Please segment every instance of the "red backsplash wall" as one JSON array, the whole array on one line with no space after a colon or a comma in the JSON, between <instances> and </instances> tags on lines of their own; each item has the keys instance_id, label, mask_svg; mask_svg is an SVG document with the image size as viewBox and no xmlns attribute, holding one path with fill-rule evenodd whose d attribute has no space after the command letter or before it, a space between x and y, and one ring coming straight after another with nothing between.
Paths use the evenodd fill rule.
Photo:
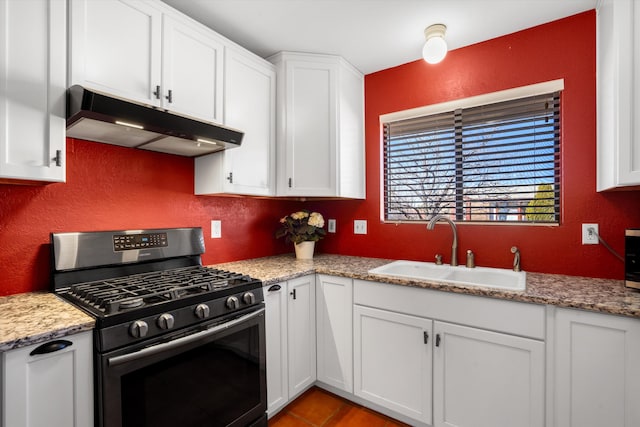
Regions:
<instances>
[{"instance_id":1,"label":"red backsplash wall","mask_svg":"<svg viewBox=\"0 0 640 427\"><path fill-rule=\"evenodd\" d=\"M365 77L367 189L367 201L339 201L312 205L330 217L337 218L338 234L330 236L321 243L321 248L328 252L368 256L432 261L436 252L443 253L448 263L451 243L451 231L447 225L438 225L434 231L427 231L424 224L383 224L380 220L380 160L381 144L379 118L382 114L557 79L564 79L562 131L562 223L558 226L494 226L459 224L459 259L468 248L474 250L477 266L509 267L512 263L511 246L516 245L521 249L523 269L531 271L623 279L623 263L615 258L601 245L581 246L581 223L598 223L601 236L619 252L624 252L624 228L640 227L640 192L596 193L596 88L595 11L590 11L575 16L467 47L451 51L442 63L431 66L421 60L371 74ZM368 219L368 235L353 235L353 219Z\"/></svg>"},{"instance_id":2,"label":"red backsplash wall","mask_svg":"<svg viewBox=\"0 0 640 427\"><path fill-rule=\"evenodd\" d=\"M270 255L291 249L273 238L279 218L297 207L298 203L283 201L233 197L193 196L193 159L71 139L67 139L67 183L36 186L0 185L0 296L49 288L49 233L53 232L201 226L204 232L206 251L202 261L206 264ZM222 221L222 239L210 239L210 222L214 218Z\"/></svg>"}]
</instances>

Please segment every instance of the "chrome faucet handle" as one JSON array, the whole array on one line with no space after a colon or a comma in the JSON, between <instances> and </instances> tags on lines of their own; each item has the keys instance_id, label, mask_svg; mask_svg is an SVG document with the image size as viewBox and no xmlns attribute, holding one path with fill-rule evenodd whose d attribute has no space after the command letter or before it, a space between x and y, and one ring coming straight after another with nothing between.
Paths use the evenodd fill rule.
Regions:
<instances>
[{"instance_id":1,"label":"chrome faucet handle","mask_svg":"<svg viewBox=\"0 0 640 427\"><path fill-rule=\"evenodd\" d=\"M521 270L521 257L519 249L515 246L513 246L512 248L511 246L511 251L514 255L513 267L513 271L518 272L522 271Z\"/></svg>"},{"instance_id":2,"label":"chrome faucet handle","mask_svg":"<svg viewBox=\"0 0 640 427\"><path fill-rule=\"evenodd\" d=\"M467 250L466 255L466 267L469 268L475 268L475 260L473 251L469 250Z\"/></svg>"},{"instance_id":3,"label":"chrome faucet handle","mask_svg":"<svg viewBox=\"0 0 640 427\"><path fill-rule=\"evenodd\" d=\"M442 255L440 254L436 254L435 257L435 261L436 265L441 265L443 264L442 259Z\"/></svg>"}]
</instances>

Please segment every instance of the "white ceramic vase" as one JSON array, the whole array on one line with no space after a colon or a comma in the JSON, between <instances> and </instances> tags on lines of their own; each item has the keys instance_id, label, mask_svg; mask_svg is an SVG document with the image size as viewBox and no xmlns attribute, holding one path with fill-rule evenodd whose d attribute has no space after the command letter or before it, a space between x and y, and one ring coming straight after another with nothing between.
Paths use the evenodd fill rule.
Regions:
<instances>
[{"instance_id":1,"label":"white ceramic vase","mask_svg":"<svg viewBox=\"0 0 640 427\"><path fill-rule=\"evenodd\" d=\"M313 258L315 243L314 241L303 241L305 242L296 243L294 244L296 256L297 259L304 259L309 260Z\"/></svg>"}]
</instances>

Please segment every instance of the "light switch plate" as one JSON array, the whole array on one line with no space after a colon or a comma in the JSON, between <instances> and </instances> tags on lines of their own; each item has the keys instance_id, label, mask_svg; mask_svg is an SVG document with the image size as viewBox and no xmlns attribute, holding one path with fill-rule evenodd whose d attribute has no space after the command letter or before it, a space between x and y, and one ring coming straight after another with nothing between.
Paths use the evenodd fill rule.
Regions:
<instances>
[{"instance_id":1,"label":"light switch plate","mask_svg":"<svg viewBox=\"0 0 640 427\"><path fill-rule=\"evenodd\" d=\"M221 238L221 221L219 220L211 220L211 238Z\"/></svg>"},{"instance_id":2,"label":"light switch plate","mask_svg":"<svg viewBox=\"0 0 640 427\"><path fill-rule=\"evenodd\" d=\"M354 234L367 234L367 221L365 220L354 220Z\"/></svg>"},{"instance_id":3,"label":"light switch plate","mask_svg":"<svg viewBox=\"0 0 640 427\"><path fill-rule=\"evenodd\" d=\"M328 232L331 233L335 233L336 231L336 220L334 219L328 219L327 226Z\"/></svg>"}]
</instances>

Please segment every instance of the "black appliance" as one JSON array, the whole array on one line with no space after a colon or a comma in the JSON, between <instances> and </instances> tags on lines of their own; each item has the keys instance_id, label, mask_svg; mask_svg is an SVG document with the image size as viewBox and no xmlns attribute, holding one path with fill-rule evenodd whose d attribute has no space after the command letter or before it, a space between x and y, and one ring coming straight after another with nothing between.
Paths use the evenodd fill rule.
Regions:
<instances>
[{"instance_id":1,"label":"black appliance","mask_svg":"<svg viewBox=\"0 0 640 427\"><path fill-rule=\"evenodd\" d=\"M267 426L264 302L261 282L245 275L201 266L201 255L205 250L201 228L174 228L52 234L52 286L55 293L95 317L94 343L95 399L96 427L138 427Z\"/></svg>"},{"instance_id":2,"label":"black appliance","mask_svg":"<svg viewBox=\"0 0 640 427\"><path fill-rule=\"evenodd\" d=\"M627 229L625 232L625 285L630 288L639 289L640 291L640 229Z\"/></svg>"},{"instance_id":3,"label":"black appliance","mask_svg":"<svg viewBox=\"0 0 640 427\"><path fill-rule=\"evenodd\" d=\"M240 146L243 136L241 131L215 124L181 116L156 108L113 97L105 94L89 90L81 86L75 85L67 89L67 136L81 139L190 157L194 157Z\"/></svg>"}]
</instances>

